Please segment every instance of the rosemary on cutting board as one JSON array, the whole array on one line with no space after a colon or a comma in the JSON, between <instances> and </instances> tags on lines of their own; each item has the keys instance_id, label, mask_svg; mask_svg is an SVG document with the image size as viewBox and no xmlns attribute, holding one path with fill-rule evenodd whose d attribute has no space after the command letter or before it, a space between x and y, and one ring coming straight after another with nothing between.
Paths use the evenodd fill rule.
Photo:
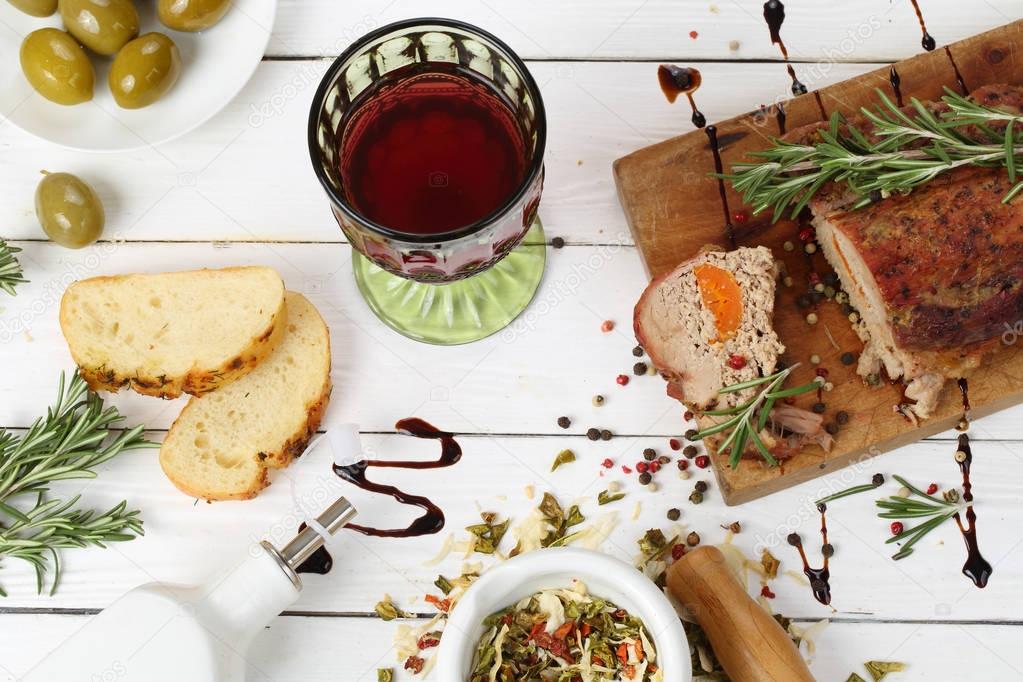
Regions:
<instances>
[{"instance_id":1,"label":"rosemary on cutting board","mask_svg":"<svg viewBox=\"0 0 1023 682\"><path fill-rule=\"evenodd\" d=\"M104 513L79 508L79 495L66 499L46 499L50 484L62 480L95 478L96 467L124 451L154 446L142 436L143 426L117 432L114 427L125 418L113 407L104 408L102 398L88 390L85 382L76 372L67 384L62 372L56 403L21 436L0 428L0 558L19 558L32 564L36 574L38 592L42 592L45 573L52 568L53 578L50 595L56 590L61 572L59 549L93 546L105 547L105 543L127 541L144 533L138 510L128 510L124 500ZM1 587L0 595L7 596Z\"/></svg>"},{"instance_id":2,"label":"rosemary on cutting board","mask_svg":"<svg viewBox=\"0 0 1023 682\"><path fill-rule=\"evenodd\" d=\"M702 440L715 434L728 432L716 449L718 453L729 451L729 462L731 469L737 467L747 444L751 439L759 452L770 465L774 466L778 463L763 442L760 433L767 425L770 413L776 401L815 390L820 386L815 382L788 389L781 388L788 376L799 365L797 364L770 375L730 385L718 390L719 395L733 393L760 386L764 387L752 398L743 404L723 409L701 411L701 416L728 417L722 421L696 432L690 440Z\"/></svg>"},{"instance_id":3,"label":"rosemary on cutting board","mask_svg":"<svg viewBox=\"0 0 1023 682\"><path fill-rule=\"evenodd\" d=\"M22 268L18 260L14 254L19 253L21 249L10 245L5 241L0 238L0 289L11 295L16 295L15 287L19 284L28 282L23 276Z\"/></svg>"},{"instance_id":4,"label":"rosemary on cutting board","mask_svg":"<svg viewBox=\"0 0 1023 682\"><path fill-rule=\"evenodd\" d=\"M898 560L906 557L913 553L913 547L919 540L951 518L962 509L959 493L955 490L946 491L940 498L928 494L912 485L897 474L894 479L909 491L910 496L902 497L895 496L875 501L877 506L881 511L877 514L881 518L898 520L900 523L909 519L926 519L912 527L905 527L887 540L885 544L902 543L900 550L891 558ZM919 500L910 498L915 495Z\"/></svg>"},{"instance_id":5,"label":"rosemary on cutting board","mask_svg":"<svg viewBox=\"0 0 1023 682\"><path fill-rule=\"evenodd\" d=\"M946 88L942 100L950 109L936 114L915 98L910 102L911 113L904 112L881 91L876 90L881 103L874 109L862 108L861 112L872 126L868 134L850 125L839 112L832 113L828 126L818 131L821 141L809 145L772 138L773 146L766 150L750 153L758 161L733 164L731 173L714 175L730 182L756 214L771 208L774 220L779 219L790 206L793 219L825 184L833 181L843 183L858 197L852 207L859 208L892 193L906 193L943 173L962 166L1005 167L1013 186L1003 199L1006 204L1023 189L1023 180L1017 181L1018 166L1023 160L1023 116L985 106ZM970 137L962 129L971 126Z\"/></svg>"}]
</instances>

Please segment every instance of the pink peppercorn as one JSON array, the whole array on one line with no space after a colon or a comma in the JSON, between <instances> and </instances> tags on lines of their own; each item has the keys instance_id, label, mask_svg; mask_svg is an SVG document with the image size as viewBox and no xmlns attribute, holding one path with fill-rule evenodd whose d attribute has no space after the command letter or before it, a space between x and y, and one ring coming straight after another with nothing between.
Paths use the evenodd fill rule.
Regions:
<instances>
[{"instance_id":1,"label":"pink peppercorn","mask_svg":"<svg viewBox=\"0 0 1023 682\"><path fill-rule=\"evenodd\" d=\"M601 326L601 331L606 333L610 332L614 329L615 325L614 321L609 320L605 320Z\"/></svg>"},{"instance_id":2,"label":"pink peppercorn","mask_svg":"<svg viewBox=\"0 0 1023 682\"><path fill-rule=\"evenodd\" d=\"M808 242L814 239L815 235L815 231L811 228L803 228L798 234L800 241L804 242Z\"/></svg>"},{"instance_id":3,"label":"pink peppercorn","mask_svg":"<svg viewBox=\"0 0 1023 682\"><path fill-rule=\"evenodd\" d=\"M647 462L643 461L638 461L635 466L635 470L640 473L647 473L650 466Z\"/></svg>"},{"instance_id":4,"label":"pink peppercorn","mask_svg":"<svg viewBox=\"0 0 1023 682\"><path fill-rule=\"evenodd\" d=\"M648 467L649 473L656 473L661 469L661 464L656 460L649 463Z\"/></svg>"},{"instance_id":5,"label":"pink peppercorn","mask_svg":"<svg viewBox=\"0 0 1023 682\"><path fill-rule=\"evenodd\" d=\"M626 386L630 380L629 376L624 374L619 374L616 379L617 384L621 386Z\"/></svg>"},{"instance_id":6,"label":"pink peppercorn","mask_svg":"<svg viewBox=\"0 0 1023 682\"><path fill-rule=\"evenodd\" d=\"M932 483L928 486L927 491L927 495L931 495L935 494L938 490L938 486L936 483Z\"/></svg>"},{"instance_id":7,"label":"pink peppercorn","mask_svg":"<svg viewBox=\"0 0 1023 682\"><path fill-rule=\"evenodd\" d=\"M679 459L677 462L677 466L680 471L684 471L688 469L689 465L689 461L685 459Z\"/></svg>"},{"instance_id":8,"label":"pink peppercorn","mask_svg":"<svg viewBox=\"0 0 1023 682\"><path fill-rule=\"evenodd\" d=\"M708 455L700 455L695 458L694 462L696 466L702 469L708 467L710 463L710 459Z\"/></svg>"},{"instance_id":9,"label":"pink peppercorn","mask_svg":"<svg viewBox=\"0 0 1023 682\"><path fill-rule=\"evenodd\" d=\"M613 461L609 458L605 458L605 460L603 460L602 465L604 468L608 469L612 468L613 464Z\"/></svg>"},{"instance_id":10,"label":"pink peppercorn","mask_svg":"<svg viewBox=\"0 0 1023 682\"><path fill-rule=\"evenodd\" d=\"M681 444L679 440L673 438L669 440L669 445L672 450L677 451L681 449Z\"/></svg>"},{"instance_id":11,"label":"pink peppercorn","mask_svg":"<svg viewBox=\"0 0 1023 682\"><path fill-rule=\"evenodd\" d=\"M743 368L746 366L747 362L746 358L741 355L737 354L731 354L727 361L728 366L733 369L738 370Z\"/></svg>"},{"instance_id":12,"label":"pink peppercorn","mask_svg":"<svg viewBox=\"0 0 1023 682\"><path fill-rule=\"evenodd\" d=\"M766 598L773 599L777 596L773 592L768 585L763 585L761 591L761 595Z\"/></svg>"},{"instance_id":13,"label":"pink peppercorn","mask_svg":"<svg viewBox=\"0 0 1023 682\"><path fill-rule=\"evenodd\" d=\"M898 521L891 522L890 528L892 535L898 535L902 533L904 529L903 523Z\"/></svg>"},{"instance_id":14,"label":"pink peppercorn","mask_svg":"<svg viewBox=\"0 0 1023 682\"><path fill-rule=\"evenodd\" d=\"M628 475L632 473L632 470L627 466L623 465L621 469L624 474Z\"/></svg>"},{"instance_id":15,"label":"pink peppercorn","mask_svg":"<svg viewBox=\"0 0 1023 682\"><path fill-rule=\"evenodd\" d=\"M671 554L673 559L677 561L685 554L686 549L684 544L679 543L673 546Z\"/></svg>"},{"instance_id":16,"label":"pink peppercorn","mask_svg":"<svg viewBox=\"0 0 1023 682\"><path fill-rule=\"evenodd\" d=\"M683 419L688 422L693 420L694 416L693 412L689 410L686 410L683 414Z\"/></svg>"}]
</instances>

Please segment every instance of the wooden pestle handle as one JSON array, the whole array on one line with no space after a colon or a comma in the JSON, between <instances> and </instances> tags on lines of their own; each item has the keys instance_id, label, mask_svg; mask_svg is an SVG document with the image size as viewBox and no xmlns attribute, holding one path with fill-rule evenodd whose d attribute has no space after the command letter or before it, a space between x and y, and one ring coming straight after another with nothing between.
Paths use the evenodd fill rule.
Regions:
<instances>
[{"instance_id":1,"label":"wooden pestle handle","mask_svg":"<svg viewBox=\"0 0 1023 682\"><path fill-rule=\"evenodd\" d=\"M667 570L667 587L689 610L706 633L716 657L733 682L815 682L813 677L794 643L776 621L750 597L729 570L724 556L716 547L704 546L686 554Z\"/></svg>"}]
</instances>

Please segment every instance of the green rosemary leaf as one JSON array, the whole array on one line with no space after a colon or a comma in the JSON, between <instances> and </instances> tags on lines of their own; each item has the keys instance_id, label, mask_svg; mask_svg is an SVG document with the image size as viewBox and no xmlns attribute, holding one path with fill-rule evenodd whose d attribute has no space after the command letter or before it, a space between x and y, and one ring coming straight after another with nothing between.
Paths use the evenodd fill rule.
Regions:
<instances>
[{"instance_id":1,"label":"green rosemary leaf","mask_svg":"<svg viewBox=\"0 0 1023 682\"><path fill-rule=\"evenodd\" d=\"M732 419L727 420L701 430L694 436L693 440L701 440L707 437L732 428L737 424L741 422L741 415L737 415Z\"/></svg>"},{"instance_id":2,"label":"green rosemary leaf","mask_svg":"<svg viewBox=\"0 0 1023 682\"><path fill-rule=\"evenodd\" d=\"M777 399L794 396L813 391L818 389L820 385L814 381L809 383L793 388L776 391L772 391L767 394L767 397L773 399Z\"/></svg>"},{"instance_id":3,"label":"green rosemary leaf","mask_svg":"<svg viewBox=\"0 0 1023 682\"><path fill-rule=\"evenodd\" d=\"M777 466L778 462L777 461L766 447L756 430L752 429L749 429L749 434L755 445L770 466Z\"/></svg>"},{"instance_id":4,"label":"green rosemary leaf","mask_svg":"<svg viewBox=\"0 0 1023 682\"><path fill-rule=\"evenodd\" d=\"M1007 204L1015 198L1023 188L1023 181L1018 183L1003 197L1002 202L1003 204Z\"/></svg>"},{"instance_id":5,"label":"green rosemary leaf","mask_svg":"<svg viewBox=\"0 0 1023 682\"><path fill-rule=\"evenodd\" d=\"M15 254L22 250L17 247L11 246L5 241L0 238L0 289L12 296L16 295L15 287L19 284L26 283L29 281L24 278L21 266Z\"/></svg>"},{"instance_id":6,"label":"green rosemary leaf","mask_svg":"<svg viewBox=\"0 0 1023 682\"><path fill-rule=\"evenodd\" d=\"M871 483L854 486L817 500L817 504L822 504L834 501L835 500L876 489L878 486Z\"/></svg>"},{"instance_id":7,"label":"green rosemary leaf","mask_svg":"<svg viewBox=\"0 0 1023 682\"><path fill-rule=\"evenodd\" d=\"M1004 145L1005 163L1008 176L1010 182L1015 183L1016 179L1015 151L1014 148L1015 143L1014 130L1014 121L1009 121L1006 127L1005 134Z\"/></svg>"}]
</instances>

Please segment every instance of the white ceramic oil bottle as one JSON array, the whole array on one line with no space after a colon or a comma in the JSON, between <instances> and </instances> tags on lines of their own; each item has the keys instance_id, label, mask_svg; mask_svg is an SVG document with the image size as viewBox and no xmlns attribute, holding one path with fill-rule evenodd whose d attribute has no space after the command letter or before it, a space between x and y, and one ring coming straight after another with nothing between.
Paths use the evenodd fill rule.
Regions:
<instances>
[{"instance_id":1,"label":"white ceramic oil bottle","mask_svg":"<svg viewBox=\"0 0 1023 682\"><path fill-rule=\"evenodd\" d=\"M239 682L246 679L246 654L253 639L269 622L298 598L303 585L296 569L324 543L324 534L336 532L355 516L355 508L341 497L280 551L265 540L253 554L214 584L182 587L153 583L133 589L102 611L22 678L25 682Z\"/></svg>"}]
</instances>

